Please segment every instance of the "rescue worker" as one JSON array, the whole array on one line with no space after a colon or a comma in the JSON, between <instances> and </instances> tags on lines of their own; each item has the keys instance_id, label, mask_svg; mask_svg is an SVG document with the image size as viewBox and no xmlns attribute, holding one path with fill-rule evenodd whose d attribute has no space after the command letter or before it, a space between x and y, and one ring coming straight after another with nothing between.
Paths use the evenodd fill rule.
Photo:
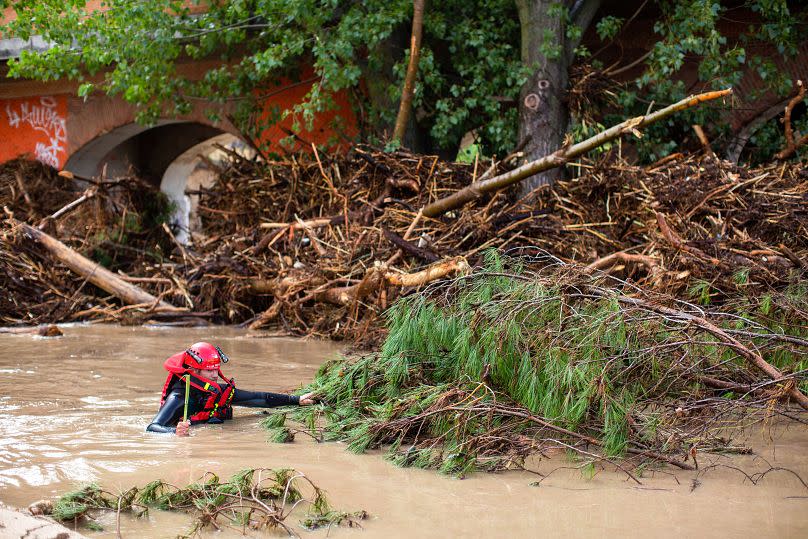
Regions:
<instances>
[{"instance_id":1,"label":"rescue worker","mask_svg":"<svg viewBox=\"0 0 808 539\"><path fill-rule=\"evenodd\" d=\"M188 436L190 425L202 423L221 423L226 419L232 419L232 406L239 406L265 408L288 405L309 405L314 403L310 393L299 396L237 389L233 379L227 379L220 370L221 363L226 363L229 359L219 347L205 342L199 342L187 349L168 358L163 365L169 373L162 391L160 408L146 430L150 432L168 433L172 432L179 436ZM190 392L188 402L188 421L182 421L185 407L186 375L190 376Z\"/></svg>"}]
</instances>

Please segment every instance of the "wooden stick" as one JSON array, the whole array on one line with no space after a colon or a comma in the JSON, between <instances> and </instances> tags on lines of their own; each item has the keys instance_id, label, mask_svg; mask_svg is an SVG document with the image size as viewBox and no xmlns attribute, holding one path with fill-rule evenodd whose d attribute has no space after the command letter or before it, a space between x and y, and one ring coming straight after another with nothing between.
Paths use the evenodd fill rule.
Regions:
<instances>
[{"instance_id":1,"label":"wooden stick","mask_svg":"<svg viewBox=\"0 0 808 539\"><path fill-rule=\"evenodd\" d=\"M665 217L662 213L657 212L656 215L659 227L664 237L676 248L690 253L704 260L708 261L715 266L720 266L721 262L717 258L708 256L708 255L699 249L688 245L675 233L671 229L668 224Z\"/></svg>"},{"instance_id":2,"label":"wooden stick","mask_svg":"<svg viewBox=\"0 0 808 539\"><path fill-rule=\"evenodd\" d=\"M601 270L609 267L618 262L628 263L632 262L646 265L650 270L658 265L657 260L647 255L634 254L630 254L620 251L622 252L616 252L604 257L598 259L586 266L586 269L591 270Z\"/></svg>"},{"instance_id":3,"label":"wooden stick","mask_svg":"<svg viewBox=\"0 0 808 539\"><path fill-rule=\"evenodd\" d=\"M183 422L186 422L188 417L188 410L190 390L190 375L186 374L183 378L185 379L185 398L184 403Z\"/></svg>"},{"instance_id":4,"label":"wooden stick","mask_svg":"<svg viewBox=\"0 0 808 539\"><path fill-rule=\"evenodd\" d=\"M421 271L409 274L401 274L390 272L385 272L385 278L389 284L400 286L419 286L453 273L462 273L467 272L471 269L464 257L457 257L452 259L442 261L427 268Z\"/></svg>"},{"instance_id":5,"label":"wooden stick","mask_svg":"<svg viewBox=\"0 0 808 539\"><path fill-rule=\"evenodd\" d=\"M791 120L791 115L794 107L804 99L806 92L805 86L801 80L797 80L798 91L796 96L790 100L785 109L783 121L784 127L784 133L786 141L786 146L782 151L775 155L775 159L784 160L792 156L800 146L808 143L808 133L795 142L794 137L793 128Z\"/></svg>"},{"instance_id":6,"label":"wooden stick","mask_svg":"<svg viewBox=\"0 0 808 539\"><path fill-rule=\"evenodd\" d=\"M22 177L18 170L15 174L15 179L18 186L23 195L24 199L28 205L31 210L34 211L34 207L31 199L25 187L23 182Z\"/></svg>"},{"instance_id":7,"label":"wooden stick","mask_svg":"<svg viewBox=\"0 0 808 539\"><path fill-rule=\"evenodd\" d=\"M708 155L713 153L709 140L706 135L701 125L696 124L692 126L692 127L698 138L704 150Z\"/></svg>"},{"instance_id":8,"label":"wooden stick","mask_svg":"<svg viewBox=\"0 0 808 539\"><path fill-rule=\"evenodd\" d=\"M63 215L71 211L93 197L96 193L95 188L88 188L80 197L66 205L49 216L42 219L37 228L40 230L44 230L48 222L54 220Z\"/></svg>"},{"instance_id":9,"label":"wooden stick","mask_svg":"<svg viewBox=\"0 0 808 539\"><path fill-rule=\"evenodd\" d=\"M460 207L486 193L504 188L541 172L565 165L569 160L581 156L598 147L627 133L639 134L638 130L680 111L729 95L732 89L725 89L691 96L656 112L627 120L600 133L586 140L568 147L564 147L552 154L526 164L508 172L487 180L475 182L447 197L434 201L423 208L424 216L433 218L453 209Z\"/></svg>"}]
</instances>

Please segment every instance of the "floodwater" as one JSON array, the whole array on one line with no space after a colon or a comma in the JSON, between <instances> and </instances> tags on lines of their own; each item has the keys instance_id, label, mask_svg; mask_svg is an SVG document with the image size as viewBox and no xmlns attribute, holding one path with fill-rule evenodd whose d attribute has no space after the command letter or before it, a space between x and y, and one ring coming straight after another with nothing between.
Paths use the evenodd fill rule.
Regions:
<instances>
[{"instance_id":1,"label":"floodwater","mask_svg":"<svg viewBox=\"0 0 808 539\"><path fill-rule=\"evenodd\" d=\"M558 468L537 487L529 485L539 477L525 472L474 475L462 481L428 471L395 468L377 454L353 455L336 443L318 444L304 435L291 444L271 444L257 424L262 416L259 410L236 408L234 420L221 425L195 427L189 439L143 432L156 410L165 376L161 363L168 356L199 340L215 341L233 358L223 371L245 389L289 392L309 381L323 361L338 356L338 345L320 341L253 337L234 329L129 328L109 326L63 327L64 337L52 339L0 333L0 502L21 508L41 498L53 498L82 482L95 481L107 490L118 491L159 478L174 484L187 484L210 470L223 477L246 467L291 467L303 472L328 493L333 505L340 510L365 510L372 515L362 528L299 533L305 537L369 538L374 537L751 537L808 538L808 490L788 471L774 471L754 486L737 471L725 466L701 473L666 470L643 476L641 487L615 471L602 471L587 481L563 456L540 463L543 473ZM755 472L770 466L789 468L808 479L808 427L774 428L775 445L760 431L750 437L758 456L701 457L702 466L712 461ZM121 519L122 537L172 537L187 530L188 517L153 510L147 520ZM114 514L102 520L107 532L83 532L92 537L115 537ZM228 537L219 532L209 537Z\"/></svg>"}]
</instances>

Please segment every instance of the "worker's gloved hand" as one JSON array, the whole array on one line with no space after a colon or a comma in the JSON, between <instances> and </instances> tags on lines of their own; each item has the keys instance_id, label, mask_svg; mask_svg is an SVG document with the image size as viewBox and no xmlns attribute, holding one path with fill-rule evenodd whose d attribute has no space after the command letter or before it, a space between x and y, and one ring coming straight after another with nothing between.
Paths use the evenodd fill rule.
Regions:
<instances>
[{"instance_id":1,"label":"worker's gloved hand","mask_svg":"<svg viewBox=\"0 0 808 539\"><path fill-rule=\"evenodd\" d=\"M191 425L190 421L185 421L183 422L179 422L176 427L176 436L189 436L189 430Z\"/></svg>"},{"instance_id":2,"label":"worker's gloved hand","mask_svg":"<svg viewBox=\"0 0 808 539\"><path fill-rule=\"evenodd\" d=\"M312 405L316 403L316 399L313 398L314 393L310 392L299 396L299 405L303 406L306 405Z\"/></svg>"}]
</instances>

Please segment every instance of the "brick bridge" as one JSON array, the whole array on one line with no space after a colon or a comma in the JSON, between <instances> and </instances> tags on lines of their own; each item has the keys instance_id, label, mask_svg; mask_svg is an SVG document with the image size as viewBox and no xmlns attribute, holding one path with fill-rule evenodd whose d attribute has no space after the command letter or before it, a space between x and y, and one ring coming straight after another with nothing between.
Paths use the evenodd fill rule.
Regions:
<instances>
[{"instance_id":1,"label":"brick bridge","mask_svg":"<svg viewBox=\"0 0 808 539\"><path fill-rule=\"evenodd\" d=\"M223 153L216 147L221 146L249 153L251 149L238 130L227 118L233 111L233 105L213 105L201 101L188 115L161 119L155 125L145 126L135 122L136 109L121 99L95 93L86 99L77 97L78 83L61 80L45 82L7 78L7 60L19 56L22 50L44 50L48 47L39 37L30 40L0 39L0 164L21 156L32 157L57 169L69 171L80 177L115 177L134 171L166 192L179 209L174 219L180 226L179 240L186 241L190 210L196 202L185 195L185 191L210 182L213 176L206 163ZM317 115L311 129L295 133L299 138L282 146L281 141L290 138L293 119L289 118L262 133L259 143L271 152L281 153L307 147L311 143L323 146L343 145L357 133L356 120L346 94L336 96L337 109ZM261 103L261 115L266 116L300 103L317 79L302 69L301 80L290 80L265 89L266 98ZM191 79L201 78L208 69L220 65L214 61L189 61L178 66L178 73ZM214 109L222 120L212 122L205 112ZM0 19L14 14L7 10Z\"/></svg>"}]
</instances>

